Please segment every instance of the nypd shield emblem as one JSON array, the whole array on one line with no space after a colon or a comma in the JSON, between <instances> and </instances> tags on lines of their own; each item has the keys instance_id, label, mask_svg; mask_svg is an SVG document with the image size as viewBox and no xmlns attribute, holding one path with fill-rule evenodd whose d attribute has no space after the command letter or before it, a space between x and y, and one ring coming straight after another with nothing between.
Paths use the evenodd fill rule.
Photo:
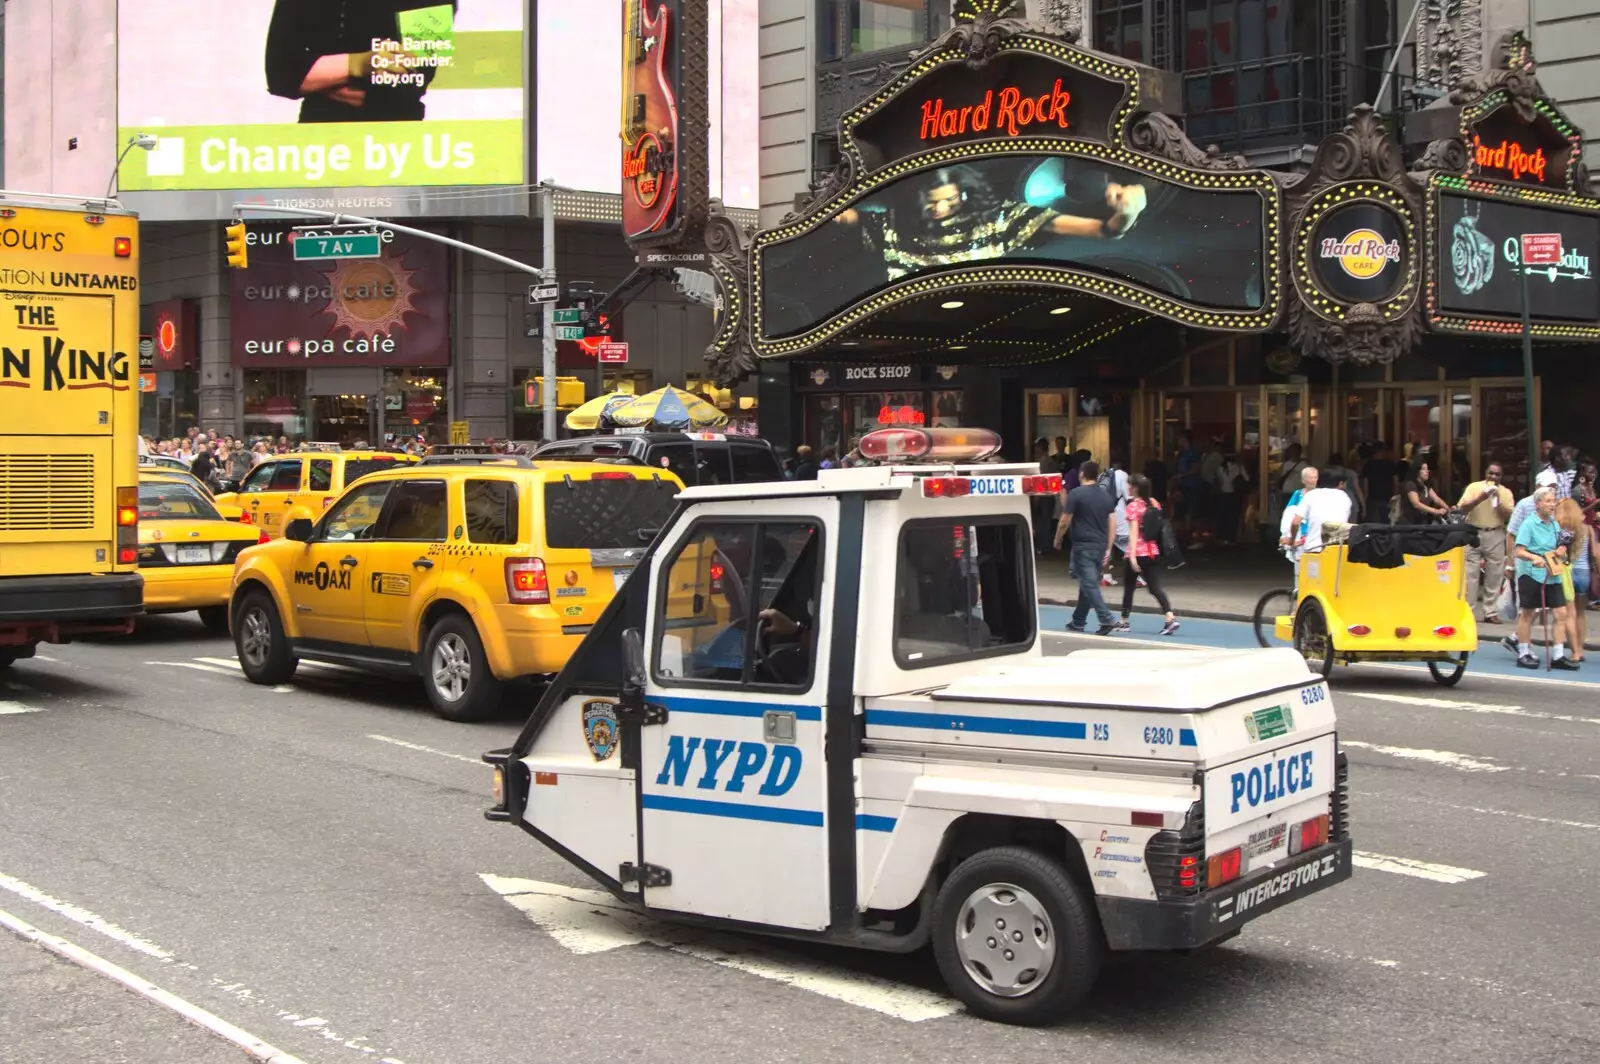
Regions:
<instances>
[{"instance_id":1,"label":"nypd shield emblem","mask_svg":"<svg viewBox=\"0 0 1600 1064\"><path fill-rule=\"evenodd\" d=\"M615 702L596 700L583 703L583 726L586 743L596 761L605 761L615 752L618 740L618 721Z\"/></svg>"}]
</instances>

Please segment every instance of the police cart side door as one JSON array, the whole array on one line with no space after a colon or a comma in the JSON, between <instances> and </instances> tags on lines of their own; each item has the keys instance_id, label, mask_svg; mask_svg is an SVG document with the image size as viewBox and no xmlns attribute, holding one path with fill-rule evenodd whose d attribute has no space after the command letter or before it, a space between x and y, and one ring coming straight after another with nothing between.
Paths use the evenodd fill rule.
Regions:
<instances>
[{"instance_id":1,"label":"police cart side door","mask_svg":"<svg viewBox=\"0 0 1600 1064\"><path fill-rule=\"evenodd\" d=\"M839 503L834 496L698 505L655 554L650 575L654 592L646 636L650 666L645 701L669 710L665 724L642 727L640 790L644 901L649 907L791 928L822 929L829 925L828 839L824 721L829 668L826 652L835 618L829 617Z\"/></svg>"}]
</instances>

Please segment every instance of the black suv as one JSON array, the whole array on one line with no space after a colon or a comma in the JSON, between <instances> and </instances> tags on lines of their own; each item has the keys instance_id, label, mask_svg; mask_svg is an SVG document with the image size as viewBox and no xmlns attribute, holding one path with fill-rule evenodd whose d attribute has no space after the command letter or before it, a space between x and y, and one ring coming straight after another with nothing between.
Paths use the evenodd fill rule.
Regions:
<instances>
[{"instance_id":1,"label":"black suv","mask_svg":"<svg viewBox=\"0 0 1600 1064\"><path fill-rule=\"evenodd\" d=\"M706 432L657 432L591 436L551 442L535 450L534 458L649 465L668 469L689 486L776 481L784 479L782 469L769 441L755 437Z\"/></svg>"}]
</instances>

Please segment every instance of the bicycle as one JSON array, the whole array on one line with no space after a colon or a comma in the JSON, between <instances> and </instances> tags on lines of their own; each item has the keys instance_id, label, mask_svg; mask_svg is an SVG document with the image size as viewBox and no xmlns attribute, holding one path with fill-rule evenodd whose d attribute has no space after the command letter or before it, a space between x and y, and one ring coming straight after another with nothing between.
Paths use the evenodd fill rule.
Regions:
<instances>
[{"instance_id":1,"label":"bicycle","mask_svg":"<svg viewBox=\"0 0 1600 1064\"><path fill-rule=\"evenodd\" d=\"M1259 645L1264 648L1293 647L1293 641L1278 638L1276 634L1276 619L1280 616L1293 616L1298 602L1297 590L1293 587L1281 587L1272 589L1263 594L1256 604L1252 618L1255 636ZM1290 556L1290 547L1280 545L1279 552L1292 564L1296 564Z\"/></svg>"}]
</instances>

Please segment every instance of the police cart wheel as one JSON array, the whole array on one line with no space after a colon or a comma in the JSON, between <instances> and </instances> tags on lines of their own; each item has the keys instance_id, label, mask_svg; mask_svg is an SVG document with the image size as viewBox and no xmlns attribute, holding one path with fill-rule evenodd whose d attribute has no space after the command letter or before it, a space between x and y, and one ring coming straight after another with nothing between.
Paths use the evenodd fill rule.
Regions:
<instances>
[{"instance_id":1,"label":"police cart wheel","mask_svg":"<svg viewBox=\"0 0 1600 1064\"><path fill-rule=\"evenodd\" d=\"M1469 657L1467 651L1453 656L1445 662L1429 661L1428 666L1431 675L1438 684L1445 686L1454 686L1459 683L1465 673Z\"/></svg>"},{"instance_id":2,"label":"police cart wheel","mask_svg":"<svg viewBox=\"0 0 1600 1064\"><path fill-rule=\"evenodd\" d=\"M228 634L228 615L227 606L218 606L206 607L198 609L199 619L208 632L215 634Z\"/></svg>"},{"instance_id":3,"label":"police cart wheel","mask_svg":"<svg viewBox=\"0 0 1600 1064\"><path fill-rule=\"evenodd\" d=\"M236 648L241 668L247 679L256 684L275 685L288 682L296 672L298 661L292 656L277 608L267 592L256 590L246 594L237 605L233 629Z\"/></svg>"},{"instance_id":4,"label":"police cart wheel","mask_svg":"<svg viewBox=\"0 0 1600 1064\"><path fill-rule=\"evenodd\" d=\"M1094 985L1106 948L1091 905L1062 864L1034 850L1007 845L980 852L964 860L942 885L935 903L933 933L934 955L947 986L975 1015L995 1021L1025 1025L1045 1023L1065 1015Z\"/></svg>"},{"instance_id":5,"label":"police cart wheel","mask_svg":"<svg viewBox=\"0 0 1600 1064\"><path fill-rule=\"evenodd\" d=\"M0 671L8 670L14 664L17 659L16 655L11 651L0 648Z\"/></svg>"},{"instance_id":6,"label":"police cart wheel","mask_svg":"<svg viewBox=\"0 0 1600 1064\"><path fill-rule=\"evenodd\" d=\"M1326 678L1331 674L1334 657L1334 646L1324 610L1315 599L1307 599L1296 617L1294 625L1294 637L1295 649L1301 653L1310 669Z\"/></svg>"},{"instance_id":7,"label":"police cart wheel","mask_svg":"<svg viewBox=\"0 0 1600 1064\"><path fill-rule=\"evenodd\" d=\"M480 637L469 618L460 614L449 614L432 626L424 643L422 659L425 687L437 714L449 720L463 722L482 720L496 712L500 704L504 685L491 673Z\"/></svg>"}]
</instances>

